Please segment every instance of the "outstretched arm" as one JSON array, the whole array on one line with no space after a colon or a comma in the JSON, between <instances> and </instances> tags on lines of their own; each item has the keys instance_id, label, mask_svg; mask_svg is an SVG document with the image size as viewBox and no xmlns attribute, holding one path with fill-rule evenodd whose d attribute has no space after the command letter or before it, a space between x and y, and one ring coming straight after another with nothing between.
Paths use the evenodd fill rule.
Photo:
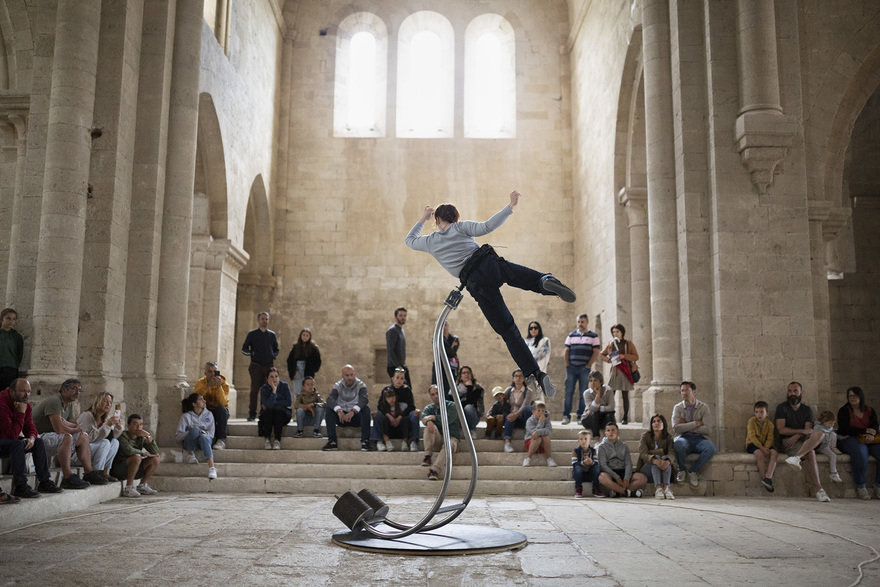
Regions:
<instances>
[{"instance_id":1,"label":"outstretched arm","mask_svg":"<svg viewBox=\"0 0 880 587\"><path fill-rule=\"evenodd\" d=\"M428 221L433 217L435 210L432 206L428 205L425 208L423 215L419 221L422 225L423 224Z\"/></svg>"},{"instance_id":2,"label":"outstretched arm","mask_svg":"<svg viewBox=\"0 0 880 587\"><path fill-rule=\"evenodd\" d=\"M518 191L515 190L510 193L510 201L509 206L512 210L518 203L519 199L521 195Z\"/></svg>"}]
</instances>

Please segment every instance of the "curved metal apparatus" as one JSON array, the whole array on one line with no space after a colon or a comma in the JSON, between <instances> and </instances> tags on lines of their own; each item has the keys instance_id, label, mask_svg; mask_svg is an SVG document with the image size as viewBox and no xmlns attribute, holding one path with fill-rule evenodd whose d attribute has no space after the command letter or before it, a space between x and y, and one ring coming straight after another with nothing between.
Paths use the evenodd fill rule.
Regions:
<instances>
[{"instance_id":1,"label":"curved metal apparatus","mask_svg":"<svg viewBox=\"0 0 880 587\"><path fill-rule=\"evenodd\" d=\"M446 300L442 311L436 323L433 335L434 364L441 408L445 408L445 390L444 380L449 382L456 409L471 456L471 478L468 490L461 502L443 506L451 479L452 463L452 450L446 409L438 409L444 441L446 464L441 491L430 509L415 525L407 525L390 520L384 515L388 507L380 514L376 513L382 502L366 489L356 496L350 492L338 501L334 513L354 531L362 531L383 539L399 539L418 532L425 532L442 527L461 515L473 496L478 478L478 465L476 449L468 427L443 342L443 330L449 313L458 307L463 297L460 287L451 291ZM379 530L376 526L381 523L398 530L394 532ZM435 516L449 514L438 521L431 523Z\"/></svg>"}]
</instances>

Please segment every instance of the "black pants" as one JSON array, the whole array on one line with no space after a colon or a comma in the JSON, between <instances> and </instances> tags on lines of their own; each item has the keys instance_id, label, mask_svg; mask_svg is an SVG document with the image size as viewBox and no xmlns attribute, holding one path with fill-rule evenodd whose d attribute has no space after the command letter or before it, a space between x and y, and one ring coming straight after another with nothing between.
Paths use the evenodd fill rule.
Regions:
<instances>
[{"instance_id":1,"label":"black pants","mask_svg":"<svg viewBox=\"0 0 880 587\"><path fill-rule=\"evenodd\" d=\"M615 411L597 412L586 410L580 424L586 429L591 430L594 438L598 438L600 430L603 430L607 423L611 422L615 422Z\"/></svg>"},{"instance_id":2,"label":"black pants","mask_svg":"<svg viewBox=\"0 0 880 587\"><path fill-rule=\"evenodd\" d=\"M229 410L224 406L219 406L212 408L208 408L214 417L215 423L215 435L213 441L215 443L219 440L225 440L227 437L227 425L229 417Z\"/></svg>"},{"instance_id":3,"label":"black pants","mask_svg":"<svg viewBox=\"0 0 880 587\"><path fill-rule=\"evenodd\" d=\"M273 432L275 439L280 441L282 437L284 428L289 422L292 416L283 408L274 408L261 411L258 427L260 436L264 437L271 440Z\"/></svg>"},{"instance_id":4,"label":"black pants","mask_svg":"<svg viewBox=\"0 0 880 587\"><path fill-rule=\"evenodd\" d=\"M37 438L29 451L25 450L26 441L22 439L0 439L0 457L6 457L10 458L13 477L13 487L22 487L27 485L27 470L25 460L25 453L31 451L33 459L38 482L46 481L50 479L47 456L42 439Z\"/></svg>"}]
</instances>

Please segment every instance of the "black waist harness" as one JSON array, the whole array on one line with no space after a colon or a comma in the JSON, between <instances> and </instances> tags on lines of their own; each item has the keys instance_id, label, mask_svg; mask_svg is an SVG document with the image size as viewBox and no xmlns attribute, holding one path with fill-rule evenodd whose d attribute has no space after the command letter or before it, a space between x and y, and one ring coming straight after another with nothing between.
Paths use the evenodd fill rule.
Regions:
<instances>
[{"instance_id":1,"label":"black waist harness","mask_svg":"<svg viewBox=\"0 0 880 587\"><path fill-rule=\"evenodd\" d=\"M489 256L499 257L498 256L493 247L488 244L483 244L480 248L475 251L467 260L460 273L459 277L462 286L466 286L469 276L477 267L483 259Z\"/></svg>"}]
</instances>

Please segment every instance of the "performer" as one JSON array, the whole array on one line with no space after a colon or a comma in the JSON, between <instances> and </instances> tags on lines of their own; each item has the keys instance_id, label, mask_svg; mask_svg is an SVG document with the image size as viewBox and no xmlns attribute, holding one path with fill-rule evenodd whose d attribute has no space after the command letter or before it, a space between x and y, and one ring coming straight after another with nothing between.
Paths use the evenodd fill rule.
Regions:
<instances>
[{"instance_id":1,"label":"performer","mask_svg":"<svg viewBox=\"0 0 880 587\"><path fill-rule=\"evenodd\" d=\"M405 243L412 249L430 253L450 274L460 279L477 303L491 326L504 340L513 359L526 376L539 384L547 397L552 397L556 392L547 374L542 372L523 338L500 292L502 284L546 295L557 295L570 304L576 300L575 294L551 274L543 274L527 267L512 263L497 255L490 245L479 246L473 238L493 232L512 214L521 194L515 190L510 193L510 203L485 222L459 221L459 212L452 203L441 204L435 209L426 205L423 216L408 233ZM433 216L438 229L427 236L420 236L424 225Z\"/></svg>"}]
</instances>

